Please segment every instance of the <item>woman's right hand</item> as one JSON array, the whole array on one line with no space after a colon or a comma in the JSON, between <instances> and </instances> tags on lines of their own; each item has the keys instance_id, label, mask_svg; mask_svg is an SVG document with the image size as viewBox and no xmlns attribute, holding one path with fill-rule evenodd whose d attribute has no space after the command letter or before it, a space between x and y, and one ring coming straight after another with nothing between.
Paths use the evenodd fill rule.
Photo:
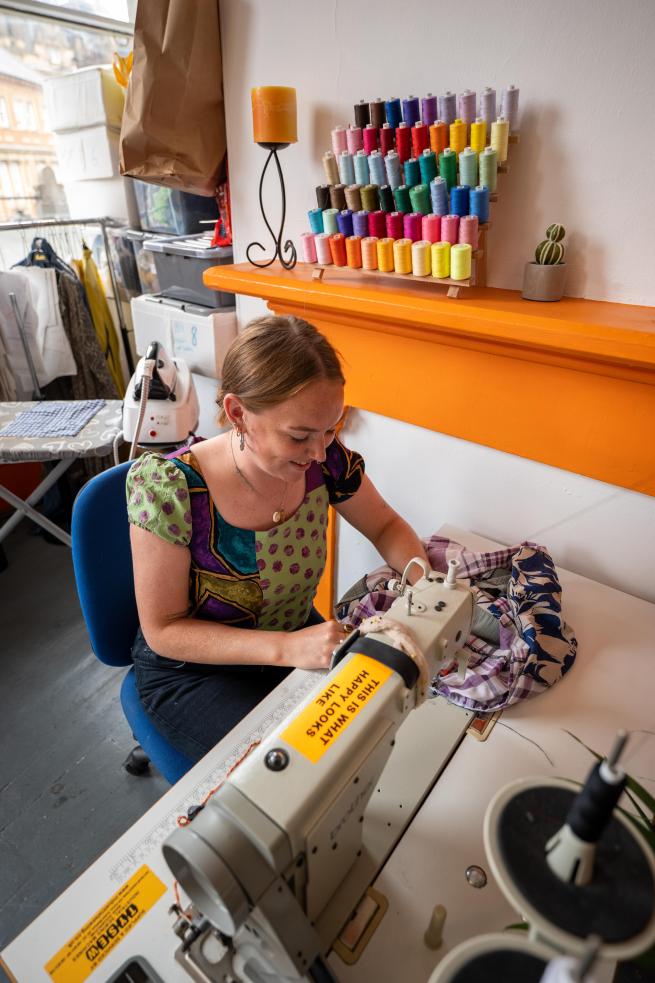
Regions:
<instances>
[{"instance_id":1,"label":"woman's right hand","mask_svg":"<svg viewBox=\"0 0 655 983\"><path fill-rule=\"evenodd\" d=\"M298 668L315 670L320 669L329 669L332 653L337 646L343 642L346 636L343 625L332 620L288 633L284 638L284 664Z\"/></svg>"}]
</instances>

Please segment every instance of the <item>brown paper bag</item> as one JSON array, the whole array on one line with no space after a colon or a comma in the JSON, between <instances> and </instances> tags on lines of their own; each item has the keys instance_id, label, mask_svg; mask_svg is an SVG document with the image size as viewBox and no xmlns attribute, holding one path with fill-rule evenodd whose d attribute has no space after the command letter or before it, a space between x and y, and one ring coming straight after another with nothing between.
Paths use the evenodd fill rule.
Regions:
<instances>
[{"instance_id":1,"label":"brown paper bag","mask_svg":"<svg viewBox=\"0 0 655 983\"><path fill-rule=\"evenodd\" d=\"M134 39L134 61L128 87L120 141L120 172L132 177L199 195L215 196L222 176L226 147L218 0L139 0L136 17Z\"/></svg>"}]
</instances>

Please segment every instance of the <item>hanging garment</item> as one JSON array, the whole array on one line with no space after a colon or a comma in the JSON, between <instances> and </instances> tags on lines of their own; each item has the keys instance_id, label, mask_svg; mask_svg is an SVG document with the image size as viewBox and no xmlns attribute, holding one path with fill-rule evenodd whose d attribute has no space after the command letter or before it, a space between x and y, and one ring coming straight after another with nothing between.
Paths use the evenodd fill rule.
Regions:
<instances>
[{"instance_id":1,"label":"hanging garment","mask_svg":"<svg viewBox=\"0 0 655 983\"><path fill-rule=\"evenodd\" d=\"M59 270L56 274L60 312L71 346L76 353L79 367L78 374L71 379L72 398L85 399L101 398L117 399L120 395L110 373L96 334L84 297L80 281Z\"/></svg>"},{"instance_id":2,"label":"hanging garment","mask_svg":"<svg viewBox=\"0 0 655 983\"><path fill-rule=\"evenodd\" d=\"M18 274L0 272L0 329L4 351L3 392L14 392L14 395L3 395L3 400L29 400L33 398L35 388L9 294L13 293L16 298L19 314L39 385L44 385L47 378L38 343L38 319L32 303L31 294L28 282ZM7 370L11 376L11 381L6 378Z\"/></svg>"},{"instance_id":3,"label":"hanging garment","mask_svg":"<svg viewBox=\"0 0 655 983\"><path fill-rule=\"evenodd\" d=\"M18 399L15 381L8 353L4 343L2 331L2 323L0 320L0 401L4 402L11 401L15 401Z\"/></svg>"},{"instance_id":4,"label":"hanging garment","mask_svg":"<svg viewBox=\"0 0 655 983\"><path fill-rule=\"evenodd\" d=\"M469 578L476 605L472 631L465 646L470 660L463 679L459 677L457 667L450 667L432 680L432 692L464 708L490 714L551 687L572 667L577 651L577 639L562 617L561 589L552 559L545 547L528 542L492 552L480 553L468 549L457 542L435 535L423 541L432 569L446 573L450 559L458 559L458 578ZM365 576L338 603L336 610L338 620L357 626L366 618L387 611L398 595L386 589L389 580L400 575L385 566Z\"/></svg>"},{"instance_id":5,"label":"hanging garment","mask_svg":"<svg viewBox=\"0 0 655 983\"><path fill-rule=\"evenodd\" d=\"M110 374L120 396L124 396L125 384L120 359L120 346L113 319L109 308L101 279L90 249L84 244L82 260L73 260L73 264L84 289L88 306L99 343L107 363Z\"/></svg>"},{"instance_id":6,"label":"hanging garment","mask_svg":"<svg viewBox=\"0 0 655 983\"><path fill-rule=\"evenodd\" d=\"M15 268L15 274L25 279L28 284L34 309L37 317L37 341L45 371L45 378L38 380L44 385L59 377L75 375L77 371L77 365L63 325L60 311L55 268L31 267Z\"/></svg>"}]
</instances>

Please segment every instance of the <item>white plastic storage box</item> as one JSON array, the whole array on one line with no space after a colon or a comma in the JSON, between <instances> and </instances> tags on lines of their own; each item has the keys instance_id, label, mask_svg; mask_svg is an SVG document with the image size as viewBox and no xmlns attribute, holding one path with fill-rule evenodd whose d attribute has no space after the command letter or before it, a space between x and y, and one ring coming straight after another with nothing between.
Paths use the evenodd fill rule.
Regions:
<instances>
[{"instance_id":1,"label":"white plastic storage box","mask_svg":"<svg viewBox=\"0 0 655 983\"><path fill-rule=\"evenodd\" d=\"M142 229L171 236L189 235L204 232L203 223L218 221L219 215L218 206L214 198L196 195L134 179L134 184L140 219L140 225Z\"/></svg>"},{"instance_id":2,"label":"white plastic storage box","mask_svg":"<svg viewBox=\"0 0 655 983\"><path fill-rule=\"evenodd\" d=\"M145 249L153 253L161 292L164 296L190 303L219 308L235 305L234 294L214 291L204 286L202 278L203 272L213 266L231 263L233 254L231 247L211 247L212 234L202 233L194 236L153 239L143 244Z\"/></svg>"},{"instance_id":3,"label":"white plastic storage box","mask_svg":"<svg viewBox=\"0 0 655 983\"><path fill-rule=\"evenodd\" d=\"M87 218L93 216L103 217L107 216L138 227L138 214L132 184L129 178L117 177L92 180L68 180L68 176L64 174L64 188L69 209L69 215L71 219Z\"/></svg>"},{"instance_id":4,"label":"white plastic storage box","mask_svg":"<svg viewBox=\"0 0 655 983\"><path fill-rule=\"evenodd\" d=\"M60 169L66 182L105 179L119 176L119 132L101 125L63 133L55 133L55 140Z\"/></svg>"},{"instance_id":5,"label":"white plastic storage box","mask_svg":"<svg viewBox=\"0 0 655 983\"><path fill-rule=\"evenodd\" d=\"M50 127L54 132L59 132L101 125L120 129L122 120L125 100L125 90L117 83L111 66L97 66L81 69L75 72L47 79L43 83L45 109Z\"/></svg>"},{"instance_id":6,"label":"white plastic storage box","mask_svg":"<svg viewBox=\"0 0 655 983\"><path fill-rule=\"evenodd\" d=\"M132 299L131 306L136 350L139 355L144 355L151 341L160 341L168 353L184 359L192 372L220 380L225 353L237 334L237 322L235 308L219 311L197 305L187 304L157 295L147 295Z\"/></svg>"}]
</instances>

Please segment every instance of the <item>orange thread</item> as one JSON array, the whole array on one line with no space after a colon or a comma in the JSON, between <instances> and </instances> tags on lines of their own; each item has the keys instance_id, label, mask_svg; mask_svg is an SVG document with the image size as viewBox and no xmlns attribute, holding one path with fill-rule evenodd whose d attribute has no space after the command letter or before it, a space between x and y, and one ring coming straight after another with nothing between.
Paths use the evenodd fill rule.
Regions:
<instances>
[{"instance_id":1,"label":"orange thread","mask_svg":"<svg viewBox=\"0 0 655 983\"><path fill-rule=\"evenodd\" d=\"M361 268L362 264L361 245L361 237L357 236L351 236L346 239L346 243L347 263L348 267L355 269Z\"/></svg>"}]
</instances>

